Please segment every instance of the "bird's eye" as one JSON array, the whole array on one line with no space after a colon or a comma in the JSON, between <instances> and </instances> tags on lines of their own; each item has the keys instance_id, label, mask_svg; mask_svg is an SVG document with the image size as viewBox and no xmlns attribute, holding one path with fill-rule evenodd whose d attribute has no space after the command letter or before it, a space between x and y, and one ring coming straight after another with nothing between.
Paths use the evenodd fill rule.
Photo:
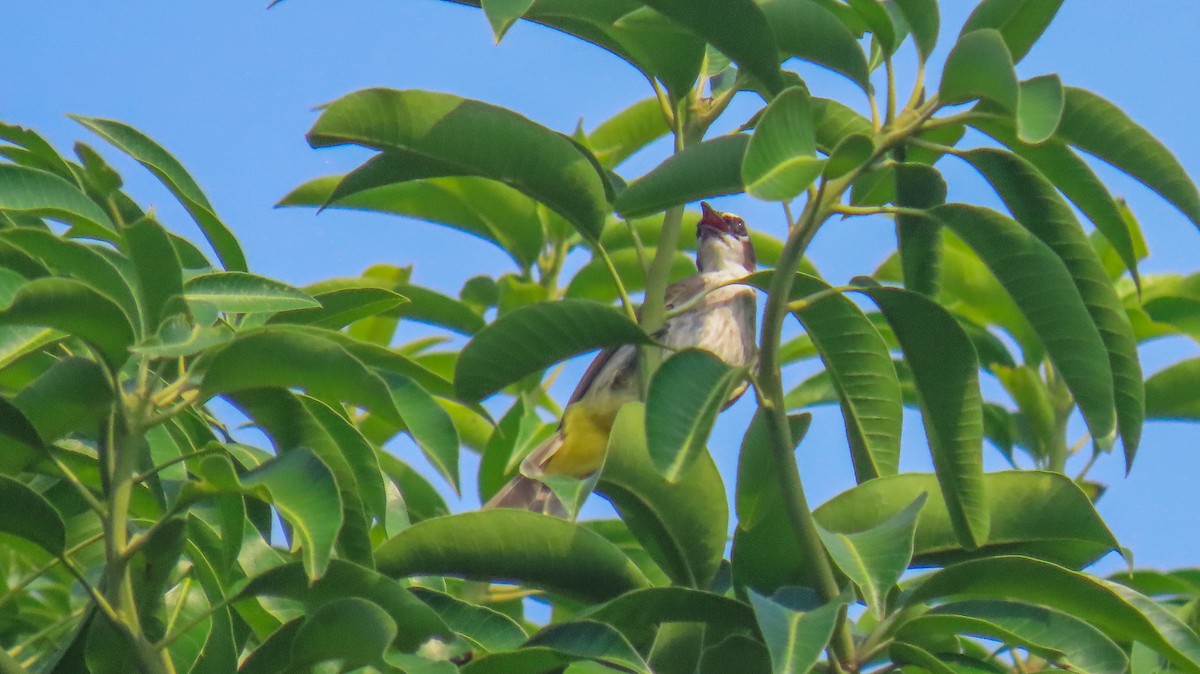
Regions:
<instances>
[{"instance_id":1,"label":"bird's eye","mask_svg":"<svg viewBox=\"0 0 1200 674\"><path fill-rule=\"evenodd\" d=\"M740 218L732 217L727 219L730 230L735 236L742 237L746 236L747 232L744 221Z\"/></svg>"}]
</instances>

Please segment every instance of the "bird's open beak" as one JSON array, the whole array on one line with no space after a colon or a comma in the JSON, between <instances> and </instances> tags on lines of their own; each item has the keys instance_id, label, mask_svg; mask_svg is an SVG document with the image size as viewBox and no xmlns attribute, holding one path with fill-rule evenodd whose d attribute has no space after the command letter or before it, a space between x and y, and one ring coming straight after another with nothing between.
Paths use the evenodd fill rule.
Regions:
<instances>
[{"instance_id":1,"label":"bird's open beak","mask_svg":"<svg viewBox=\"0 0 1200 674\"><path fill-rule=\"evenodd\" d=\"M710 230L708 235L723 234L727 233L727 225L721 213L712 208L707 202L701 201L702 216L697 226L697 234L698 238L705 236L706 230Z\"/></svg>"}]
</instances>

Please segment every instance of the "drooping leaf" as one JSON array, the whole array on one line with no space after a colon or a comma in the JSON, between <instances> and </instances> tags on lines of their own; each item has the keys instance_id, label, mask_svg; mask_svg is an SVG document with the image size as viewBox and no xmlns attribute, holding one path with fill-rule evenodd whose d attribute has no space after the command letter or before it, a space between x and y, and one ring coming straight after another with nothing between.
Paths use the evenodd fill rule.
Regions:
<instances>
[{"instance_id":1,"label":"drooping leaf","mask_svg":"<svg viewBox=\"0 0 1200 674\"><path fill-rule=\"evenodd\" d=\"M320 307L320 303L303 291L275 280L243 272L216 272L191 278L184 286L184 295L190 302L206 302L216 307L218 311L229 313L273 312Z\"/></svg>"},{"instance_id":2,"label":"drooping leaf","mask_svg":"<svg viewBox=\"0 0 1200 674\"><path fill-rule=\"evenodd\" d=\"M734 134L701 142L673 155L647 174L630 183L617 197L614 205L618 213L627 218L652 214L675 206L699 199L736 193L743 191L741 167L750 139L747 134Z\"/></svg>"},{"instance_id":3,"label":"drooping leaf","mask_svg":"<svg viewBox=\"0 0 1200 674\"><path fill-rule=\"evenodd\" d=\"M129 347L134 340L134 331L125 312L115 302L83 282L64 278L40 278L29 282L20 287L7 305L0 309L0 325L10 325L48 327L77 336L92 345L112 366L119 366L128 358Z\"/></svg>"},{"instance_id":4,"label":"drooping leaf","mask_svg":"<svg viewBox=\"0 0 1200 674\"><path fill-rule=\"evenodd\" d=\"M990 181L1019 222L1053 250L1065 264L1103 342L1112 373L1118 428L1123 439L1127 469L1131 466L1139 443L1145 404L1141 369L1132 327L1126 313L1089 241L1066 203L1052 185L1032 166L1018 157L1001 151L982 149L962 155Z\"/></svg>"},{"instance_id":5,"label":"drooping leaf","mask_svg":"<svg viewBox=\"0 0 1200 674\"><path fill-rule=\"evenodd\" d=\"M1003 556L957 564L931 575L904 597L905 606L930 599L968 594L984 598L1006 598L1043 605L1085 620L1117 641L1137 640L1153 648L1182 670L1190 672L1200 671L1200 637L1169 611L1151 600L1121 585L1068 570L1050 563L1022 557Z\"/></svg>"},{"instance_id":6,"label":"drooping leaf","mask_svg":"<svg viewBox=\"0 0 1200 674\"><path fill-rule=\"evenodd\" d=\"M150 171L170 190L196 222L226 269L234 271L247 271L246 260L237 240L227 226L217 217L213 208L197 184L178 160L149 137L130 126L118 121L77 116L73 118L136 160Z\"/></svg>"},{"instance_id":7,"label":"drooping leaf","mask_svg":"<svg viewBox=\"0 0 1200 674\"><path fill-rule=\"evenodd\" d=\"M816 157L816 151L813 113L808 92L802 87L792 87L775 97L767 107L758 123L747 147L741 165L742 178L747 192L758 198L771 201L790 201L806 189L820 174L825 162Z\"/></svg>"},{"instance_id":8,"label":"drooping leaf","mask_svg":"<svg viewBox=\"0 0 1200 674\"><path fill-rule=\"evenodd\" d=\"M874 287L861 290L878 305L894 331L913 375L913 380L921 402L922 415L939 482L946 497L958 541L968 549L977 547L987 540L988 514L982 470L982 442L983 420L975 351L962 328L948 312L922 295L891 288Z\"/></svg>"},{"instance_id":9,"label":"drooping leaf","mask_svg":"<svg viewBox=\"0 0 1200 674\"><path fill-rule=\"evenodd\" d=\"M598 303L581 300L565 300L526 306L502 316L479 332L463 349L455 369L455 389L463 400L478 401L531 373L537 372L554 363L593 349L628 344L648 344L651 340L641 329L620 311Z\"/></svg>"},{"instance_id":10,"label":"drooping leaf","mask_svg":"<svg viewBox=\"0 0 1200 674\"><path fill-rule=\"evenodd\" d=\"M349 143L399 153L414 159L412 175L396 175L393 182L448 175L476 175L503 182L546 204L573 224L586 239L599 237L609 202L604 183L591 160L571 141L513 112L492 105L447 94L415 90L368 89L348 95L327 106L307 137L315 148ZM422 163L436 162L441 170L433 173Z\"/></svg>"},{"instance_id":11,"label":"drooping leaf","mask_svg":"<svg viewBox=\"0 0 1200 674\"><path fill-rule=\"evenodd\" d=\"M870 87L867 60L854 35L837 16L818 2L792 2L785 0L757 0L762 12L766 17L783 59L794 56L823 66L848 78L865 91Z\"/></svg>"},{"instance_id":12,"label":"drooping leaf","mask_svg":"<svg viewBox=\"0 0 1200 674\"><path fill-rule=\"evenodd\" d=\"M887 611L886 596L908 567L914 551L914 538L918 516L925 504L927 495L922 494L905 508L890 518L872 528L850 534L832 532L819 528L818 532L834 563L858 588L864 600L876 617L882 619Z\"/></svg>"},{"instance_id":13,"label":"drooping leaf","mask_svg":"<svg viewBox=\"0 0 1200 674\"><path fill-rule=\"evenodd\" d=\"M593 601L609 599L630 590L648 585L645 577L623 553L601 537L573 523L525 511L497 509L432 518L416 524L379 546L376 551L377 569L386 575L400 577L431 574L447 575L480 580L507 579Z\"/></svg>"},{"instance_id":14,"label":"drooping leaf","mask_svg":"<svg viewBox=\"0 0 1200 674\"><path fill-rule=\"evenodd\" d=\"M58 176L41 170L13 164L0 164L0 211L8 211L61 220L77 227L81 233L104 239L114 238L113 223L104 212L73 184Z\"/></svg>"},{"instance_id":15,"label":"drooping leaf","mask_svg":"<svg viewBox=\"0 0 1200 674\"><path fill-rule=\"evenodd\" d=\"M942 261L942 233L935 219L899 213L896 218L897 240L905 288L935 298L939 287ZM932 167L917 163L906 163L895 166L896 205L906 208L929 209L945 202L947 187L945 181L937 170Z\"/></svg>"},{"instance_id":16,"label":"drooping leaf","mask_svg":"<svg viewBox=\"0 0 1200 674\"><path fill-rule=\"evenodd\" d=\"M840 610L847 602L845 597L808 611L800 611L750 591L750 600L770 655L774 674L807 674L813 667L831 639Z\"/></svg>"},{"instance_id":17,"label":"drooping leaf","mask_svg":"<svg viewBox=\"0 0 1200 674\"><path fill-rule=\"evenodd\" d=\"M1019 87L1013 64L1013 60L999 32L992 29L981 29L963 34L949 54L945 64L939 89L941 101L946 104L964 103L977 99L992 101L1011 113L1018 109Z\"/></svg>"},{"instance_id":18,"label":"drooping leaf","mask_svg":"<svg viewBox=\"0 0 1200 674\"><path fill-rule=\"evenodd\" d=\"M154 331L166 316L170 299L183 294L182 268L174 247L166 230L152 218L146 217L123 227L121 231L126 250L136 269L146 332Z\"/></svg>"},{"instance_id":19,"label":"drooping leaf","mask_svg":"<svg viewBox=\"0 0 1200 674\"><path fill-rule=\"evenodd\" d=\"M926 62L935 48L940 30L940 22L939 9L936 0L896 0L896 4L911 30L921 59Z\"/></svg>"},{"instance_id":20,"label":"drooping leaf","mask_svg":"<svg viewBox=\"0 0 1200 674\"><path fill-rule=\"evenodd\" d=\"M731 394L744 378L744 370L730 366L707 351L688 349L672 354L655 372L648 389L645 409L647 420L645 427L647 446L652 464L670 482L677 482L695 460L706 451L706 444L718 414L727 404Z\"/></svg>"},{"instance_id":21,"label":"drooping leaf","mask_svg":"<svg viewBox=\"0 0 1200 674\"><path fill-rule=\"evenodd\" d=\"M1128 666L1128 659L1121 648L1097 629L1067 614L1037 606L1015 602L991 600L976 600L946 603L905 624L897 632L897 638L917 643L934 638L955 635L968 635L999 640L1003 643L1026 648L1032 653L1082 672L1094 674L1122 674Z\"/></svg>"},{"instance_id":22,"label":"drooping leaf","mask_svg":"<svg viewBox=\"0 0 1200 674\"><path fill-rule=\"evenodd\" d=\"M1086 494L1069 478L1059 473L1036 471L1004 471L984 474L984 483L990 521L988 538L977 551L965 550L957 540L936 476L925 473L908 473L873 480L841 493L815 510L814 515L819 525L829 531L847 534L871 530L899 513L923 493L930 497L918 516L914 545L914 563L921 566L934 565L941 566L997 554L1019 554L1046 560L1072 568L1082 568L1118 547L1118 543L1096 511Z\"/></svg>"},{"instance_id":23,"label":"drooping leaf","mask_svg":"<svg viewBox=\"0 0 1200 674\"><path fill-rule=\"evenodd\" d=\"M384 378L407 431L431 463L457 491L459 487L459 436L453 421L450 416L425 389L409 378L392 374L383 374Z\"/></svg>"},{"instance_id":24,"label":"drooping leaf","mask_svg":"<svg viewBox=\"0 0 1200 674\"><path fill-rule=\"evenodd\" d=\"M1200 192L1176 157L1159 141L1114 104L1086 90L1068 87L1066 91L1065 104L1058 132L1058 137L1083 151L1098 157L1137 179L1174 205L1195 224L1200 228Z\"/></svg>"},{"instance_id":25,"label":"drooping leaf","mask_svg":"<svg viewBox=\"0 0 1200 674\"><path fill-rule=\"evenodd\" d=\"M1071 273L1056 253L1032 233L1015 222L993 211L971 206L951 204L934 209L933 215L967 243L979 256L1001 283L1033 327L1058 371L1076 399L1094 439L1103 445L1110 446L1116 429L1113 376L1104 342L1076 287Z\"/></svg>"},{"instance_id":26,"label":"drooping leaf","mask_svg":"<svg viewBox=\"0 0 1200 674\"><path fill-rule=\"evenodd\" d=\"M725 547L728 518L724 486L712 457L703 451L680 473L679 479L673 482L663 478L654 467L646 443L646 420L643 405L632 403L625 406L618 414L609 437L608 455L595 490L611 502L634 535L658 565L677 584L700 588L707 587L717 572Z\"/></svg>"},{"instance_id":27,"label":"drooping leaf","mask_svg":"<svg viewBox=\"0 0 1200 674\"><path fill-rule=\"evenodd\" d=\"M1062 0L983 0L968 18L962 30L963 34L973 31L989 28L999 30L1015 62L1021 61L1047 28L1057 13L1062 4Z\"/></svg>"},{"instance_id":28,"label":"drooping leaf","mask_svg":"<svg viewBox=\"0 0 1200 674\"><path fill-rule=\"evenodd\" d=\"M533 0L481 0L480 4L492 27L496 42L500 42L512 24L524 14L533 4Z\"/></svg>"},{"instance_id":29,"label":"drooping leaf","mask_svg":"<svg viewBox=\"0 0 1200 674\"><path fill-rule=\"evenodd\" d=\"M214 354L208 361L200 389L201 400L222 393L265 387L304 388L309 394L321 399L344 401L364 407L393 423L402 423L385 383L358 359L337 343L307 332L280 326L270 327L244 332Z\"/></svg>"}]
</instances>

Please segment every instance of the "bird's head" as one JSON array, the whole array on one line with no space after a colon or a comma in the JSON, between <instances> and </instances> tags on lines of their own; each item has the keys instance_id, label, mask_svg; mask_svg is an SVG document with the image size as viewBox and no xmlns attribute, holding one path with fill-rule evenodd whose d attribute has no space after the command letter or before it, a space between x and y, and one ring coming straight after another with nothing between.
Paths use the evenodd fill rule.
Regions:
<instances>
[{"instance_id":1,"label":"bird's head","mask_svg":"<svg viewBox=\"0 0 1200 674\"><path fill-rule=\"evenodd\" d=\"M737 215L717 211L705 202L701 202L702 216L697 225L697 267L700 272L728 271L737 273L754 271L756 267L756 256L744 220Z\"/></svg>"}]
</instances>

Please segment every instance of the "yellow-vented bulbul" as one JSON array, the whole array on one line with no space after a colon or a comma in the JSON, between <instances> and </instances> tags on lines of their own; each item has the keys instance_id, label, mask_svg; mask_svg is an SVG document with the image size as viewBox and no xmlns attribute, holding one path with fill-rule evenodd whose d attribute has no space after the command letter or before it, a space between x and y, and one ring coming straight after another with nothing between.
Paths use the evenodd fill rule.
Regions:
<instances>
[{"instance_id":1,"label":"yellow-vented bulbul","mask_svg":"<svg viewBox=\"0 0 1200 674\"><path fill-rule=\"evenodd\" d=\"M749 366L756 356L756 314L755 291L746 285L719 286L752 273L756 267L756 257L743 219L733 214L718 212L702 201L702 216L697 226L697 273L667 287L665 297L668 310L708 293L690 309L667 320L657 336L660 342L675 350L693 347L709 351L732 366ZM627 345L602 351L589 366L572 395L556 432L524 458L519 473L483 506L519 508L563 516L566 510L550 488L537 478L548 474L584 478L602 467L611 429L621 405L641 398L639 347ZM746 390L744 384L734 392L730 404Z\"/></svg>"}]
</instances>

